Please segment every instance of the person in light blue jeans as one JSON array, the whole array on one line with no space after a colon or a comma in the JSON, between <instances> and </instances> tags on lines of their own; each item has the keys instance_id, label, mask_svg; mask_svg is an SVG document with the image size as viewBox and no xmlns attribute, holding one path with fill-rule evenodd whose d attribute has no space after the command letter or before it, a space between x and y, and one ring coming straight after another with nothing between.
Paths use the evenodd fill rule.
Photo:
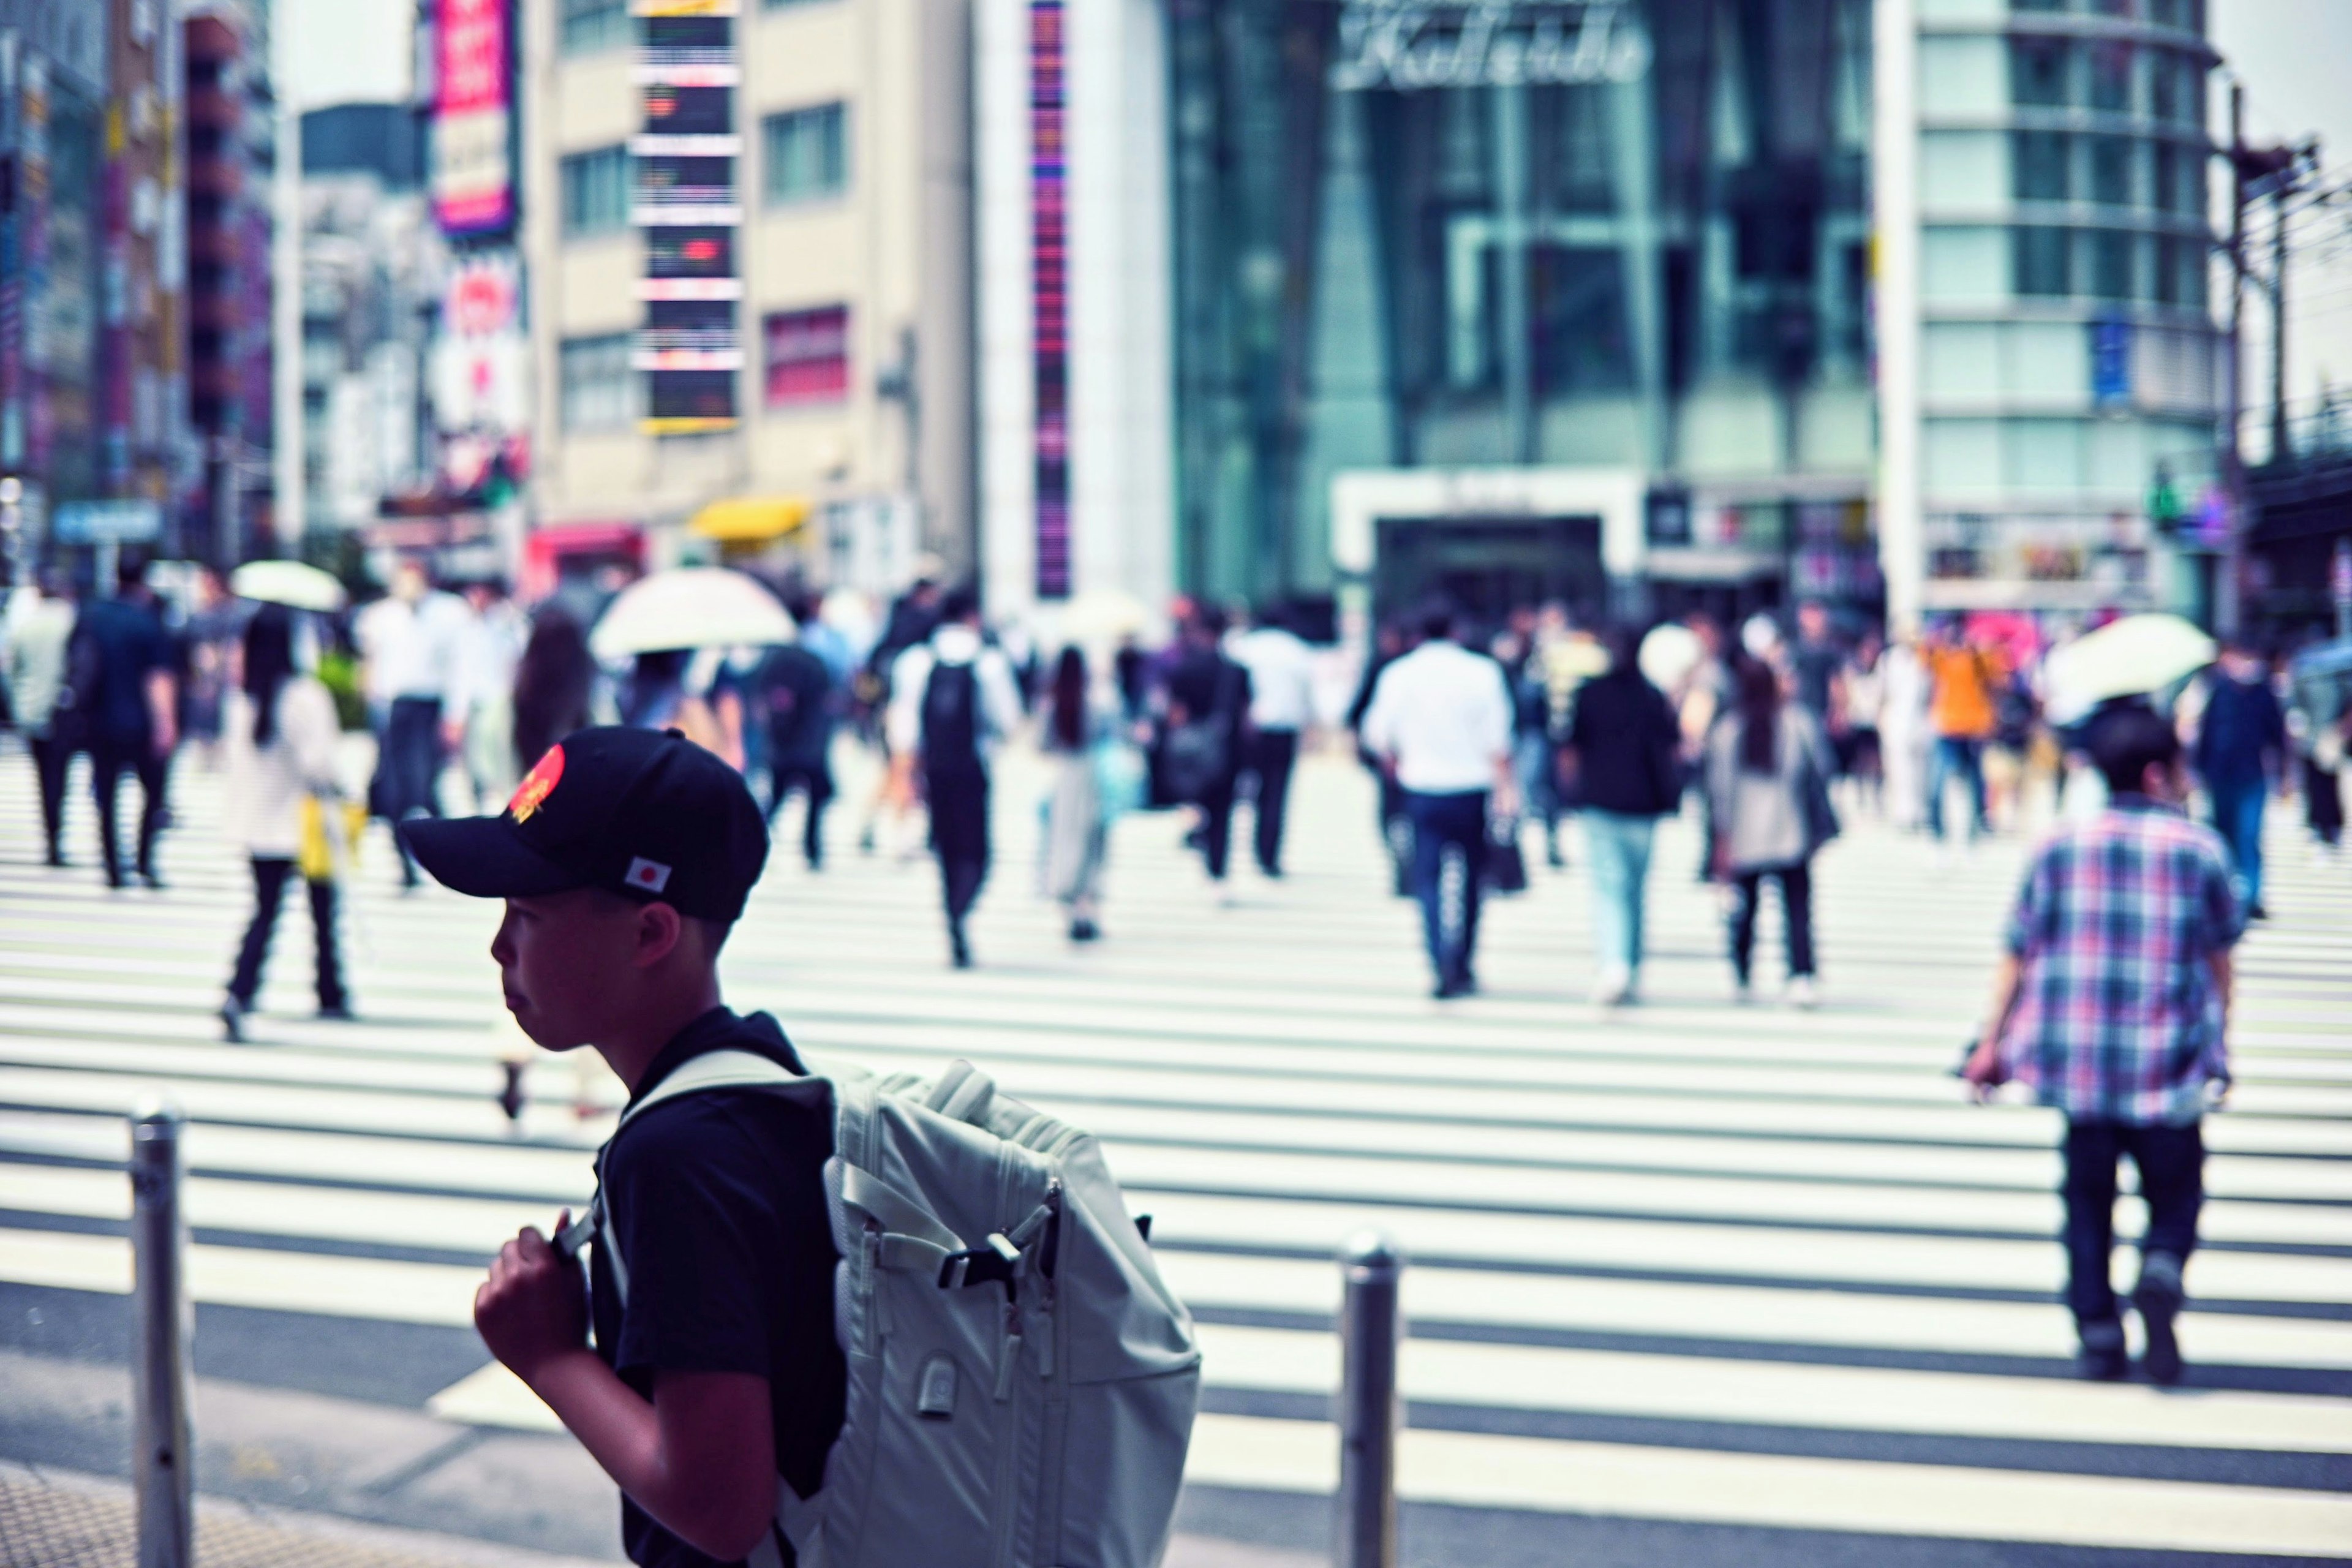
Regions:
<instances>
[{"instance_id":1,"label":"person in light blue jeans","mask_svg":"<svg viewBox=\"0 0 2352 1568\"><path fill-rule=\"evenodd\" d=\"M1606 636L1611 668L1580 688L1563 759L1563 773L1571 776L1585 826L1599 976L1595 999L1611 1007L1635 999L1643 953L1644 889L1656 819L1675 810L1682 793L1676 719L1665 697L1641 674L1636 658L1640 641L1633 627L1621 626Z\"/></svg>"}]
</instances>

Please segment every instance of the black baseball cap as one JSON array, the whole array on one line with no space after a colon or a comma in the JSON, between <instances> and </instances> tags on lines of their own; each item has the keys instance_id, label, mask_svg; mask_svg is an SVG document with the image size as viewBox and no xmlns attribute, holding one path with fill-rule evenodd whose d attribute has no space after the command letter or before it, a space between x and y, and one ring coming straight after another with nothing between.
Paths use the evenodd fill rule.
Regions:
<instances>
[{"instance_id":1,"label":"black baseball cap","mask_svg":"<svg viewBox=\"0 0 2352 1568\"><path fill-rule=\"evenodd\" d=\"M592 888L669 905L687 916L732 922L764 868L769 838L762 814L740 773L716 755L673 731L601 727L578 731L548 751L524 779L505 812L494 816L404 822L397 830L415 858L438 880L459 893L484 898L532 897Z\"/></svg>"}]
</instances>

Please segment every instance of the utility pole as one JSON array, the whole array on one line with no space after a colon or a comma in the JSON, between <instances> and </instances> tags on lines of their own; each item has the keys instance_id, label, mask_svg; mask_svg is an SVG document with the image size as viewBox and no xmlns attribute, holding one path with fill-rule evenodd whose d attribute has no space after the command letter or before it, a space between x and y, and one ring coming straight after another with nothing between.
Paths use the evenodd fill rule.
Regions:
<instances>
[{"instance_id":1,"label":"utility pole","mask_svg":"<svg viewBox=\"0 0 2352 1568\"><path fill-rule=\"evenodd\" d=\"M2230 301L2227 349L2227 386L2221 478L2229 521L2224 556L2213 585L2210 612L2217 630L2231 634L2238 626L2239 590L2244 550L2242 520L2246 493L2241 448L2242 381L2242 338L2245 267L2246 153L2243 135L2244 97L2242 82L2232 81L2230 91L2231 196Z\"/></svg>"},{"instance_id":2,"label":"utility pole","mask_svg":"<svg viewBox=\"0 0 2352 1568\"><path fill-rule=\"evenodd\" d=\"M2274 466L2290 458L2286 380L2287 198L2296 184L2292 164L2273 180L2271 191L2273 224L2271 285L2273 324L2271 378L2272 422L2269 462Z\"/></svg>"}]
</instances>

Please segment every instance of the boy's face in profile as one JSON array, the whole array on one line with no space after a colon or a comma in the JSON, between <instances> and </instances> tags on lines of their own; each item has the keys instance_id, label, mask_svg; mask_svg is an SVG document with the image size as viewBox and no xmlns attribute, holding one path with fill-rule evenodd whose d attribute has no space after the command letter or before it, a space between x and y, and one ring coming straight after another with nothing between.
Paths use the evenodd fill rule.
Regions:
<instances>
[{"instance_id":1,"label":"boy's face in profile","mask_svg":"<svg viewBox=\"0 0 2352 1568\"><path fill-rule=\"evenodd\" d=\"M627 991L639 975L639 923L643 907L618 896L590 889L557 894L507 899L505 915L489 952L499 964L506 1005L525 1034L543 1048L564 1052L593 1042L600 1027L609 1027Z\"/></svg>"}]
</instances>

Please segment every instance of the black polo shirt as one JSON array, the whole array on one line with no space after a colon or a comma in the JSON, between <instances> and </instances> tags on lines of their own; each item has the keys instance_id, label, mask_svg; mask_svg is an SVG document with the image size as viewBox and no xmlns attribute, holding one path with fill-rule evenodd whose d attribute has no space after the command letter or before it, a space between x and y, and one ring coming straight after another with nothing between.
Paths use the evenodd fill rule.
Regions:
<instances>
[{"instance_id":1,"label":"black polo shirt","mask_svg":"<svg viewBox=\"0 0 2352 1568\"><path fill-rule=\"evenodd\" d=\"M602 1247L594 1255L592 1275L593 1322L597 1351L628 1385L650 1400L656 1371L747 1373L770 1382L777 1468L803 1497L820 1489L826 1455L843 1423L846 1372L834 1332L833 1272L838 1256L831 1239L822 1172L833 1148L829 1112L758 1089L714 1089L669 1100L630 1121L605 1153L603 1193L631 1289L625 1308ZM687 1060L718 1049L749 1050L805 1072L777 1023L764 1013L740 1017L721 1006L696 1018L664 1047L636 1088L642 1098ZM644 1568L709 1568L716 1561L683 1542L624 1495L623 1531L626 1554Z\"/></svg>"}]
</instances>

